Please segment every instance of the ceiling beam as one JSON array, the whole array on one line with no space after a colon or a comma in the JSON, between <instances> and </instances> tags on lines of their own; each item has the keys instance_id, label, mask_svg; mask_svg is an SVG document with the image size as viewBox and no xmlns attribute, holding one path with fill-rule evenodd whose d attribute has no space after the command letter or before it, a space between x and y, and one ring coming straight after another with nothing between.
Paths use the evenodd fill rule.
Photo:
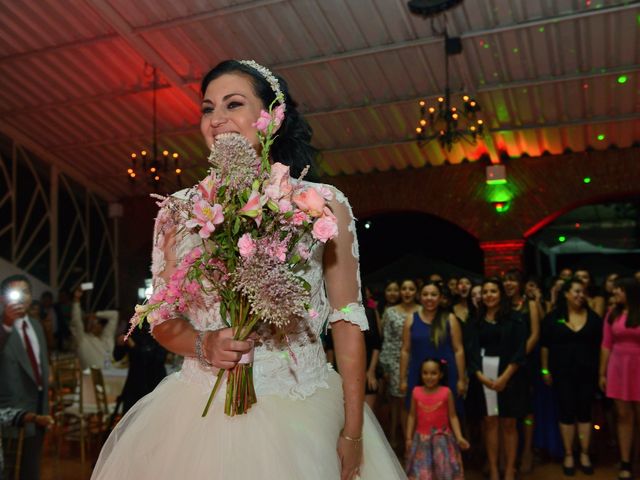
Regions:
<instances>
[{"instance_id":1,"label":"ceiling beam","mask_svg":"<svg viewBox=\"0 0 640 480\"><path fill-rule=\"evenodd\" d=\"M640 70L640 64L616 67L609 69L605 72L600 71L580 73L571 73L560 76L552 76L529 79L510 81L512 82L488 84L476 89L476 93L488 93L501 90L506 90L514 88L521 88L541 86L545 85L577 80L585 80L602 77L618 75L629 73L634 73ZM432 94L420 96L412 96L388 101L361 103L323 110L319 110L303 112L306 118L311 118L324 115L351 112L359 109L385 107L405 103L416 103L421 100L426 100L435 98L442 96L442 92L437 92ZM465 93L461 91L459 92L452 92L453 95Z\"/></svg>"},{"instance_id":2,"label":"ceiling beam","mask_svg":"<svg viewBox=\"0 0 640 480\"><path fill-rule=\"evenodd\" d=\"M443 42L443 37L426 37L406 41L374 46L333 54L269 65L273 70L278 71L341 60L346 60L358 57L404 49L424 46ZM600 15L620 12L640 8L640 1L636 0L626 5L620 5L555 16L504 25L487 29L478 30L459 34L462 39L471 39L504 32L558 23Z\"/></svg>"},{"instance_id":3,"label":"ceiling beam","mask_svg":"<svg viewBox=\"0 0 640 480\"><path fill-rule=\"evenodd\" d=\"M577 80L583 80L634 72L640 70L640 65L632 65L613 68L604 73L599 71L582 74L569 74L561 76L522 80L505 83L486 85L477 91L483 93L507 89L531 87ZM362 103L329 109L304 112L305 118L313 118L328 115L346 113L364 109L387 107L408 103L416 103L420 100L428 100L436 98L442 93L428 96L415 97L413 96L389 101ZM88 142L56 145L48 148L56 152L69 151L91 147L96 147L104 145L148 140L148 134L114 138L108 138ZM199 132L199 125L158 132L159 137L170 137Z\"/></svg>"},{"instance_id":4,"label":"ceiling beam","mask_svg":"<svg viewBox=\"0 0 640 480\"><path fill-rule=\"evenodd\" d=\"M254 0L237 5L233 5L200 13L177 18L144 26L133 28L131 33L138 35L149 32L161 30L231 14L242 12L275 4L282 3L287 0ZM0 64L20 60L28 59L40 55L51 53L56 53L94 45L95 44L113 41L119 39L120 35L113 33L59 44L44 48L0 57Z\"/></svg>"},{"instance_id":5,"label":"ceiling beam","mask_svg":"<svg viewBox=\"0 0 640 480\"><path fill-rule=\"evenodd\" d=\"M112 193L105 189L98 183L100 179L90 179L81 173L72 165L42 146L20 130L14 127L8 123L0 120L0 131L30 151L40 159L58 167L61 172L77 181L102 198L107 201L115 201L116 197Z\"/></svg>"},{"instance_id":6,"label":"ceiling beam","mask_svg":"<svg viewBox=\"0 0 640 480\"><path fill-rule=\"evenodd\" d=\"M27 51L28 52L18 53L0 57L0 64L7 63L19 60L24 60L32 58L36 56L52 53L57 53L69 50L90 46L101 43L117 40L120 36L114 33L115 34L107 34L75 41L63 43L39 49Z\"/></svg>"},{"instance_id":7,"label":"ceiling beam","mask_svg":"<svg viewBox=\"0 0 640 480\"><path fill-rule=\"evenodd\" d=\"M598 71L571 73L560 76L551 76L520 80L503 83L495 83L476 88L475 93L491 92L502 89L533 87L543 85L576 80L585 80L609 76L635 73L640 71L640 63L609 68L604 72ZM0 111L0 118L4 118L40 112L51 109L56 109L96 102L107 101L140 93L153 92L153 86L138 86L133 88L91 96L77 98L70 100L40 104L23 108ZM386 101L354 104L330 109L301 112L308 118L330 114L345 113L360 109L390 106L403 103L414 103L424 99L433 98L442 95L442 91L428 95L404 97ZM183 86L191 85L199 81L195 79L185 79ZM169 84L162 84L156 87L160 90L174 87Z\"/></svg>"},{"instance_id":8,"label":"ceiling beam","mask_svg":"<svg viewBox=\"0 0 640 480\"><path fill-rule=\"evenodd\" d=\"M525 130L539 130L551 128L562 128L576 126L596 124L613 123L640 120L640 113L632 113L613 117L595 117L588 119L575 120L563 122L519 125L504 125L499 128L490 128L488 133L515 132ZM344 153L381 148L406 145L416 143L415 137L410 139L394 140L372 144L356 145L344 147L324 149L320 149L322 154Z\"/></svg>"},{"instance_id":9,"label":"ceiling beam","mask_svg":"<svg viewBox=\"0 0 640 480\"><path fill-rule=\"evenodd\" d=\"M48 147L48 149L54 152L64 152L87 148L98 147L105 145L126 143L131 142L149 141L150 136L148 132L144 134L138 134L125 137L110 138L80 143L66 144ZM199 132L199 126L197 125L171 130L162 131L157 134L158 138L178 136L197 133Z\"/></svg>"},{"instance_id":10,"label":"ceiling beam","mask_svg":"<svg viewBox=\"0 0 640 480\"><path fill-rule=\"evenodd\" d=\"M84 97L79 97L72 99L58 102L54 102L9 110L0 111L0 118L10 118L15 116L26 115L35 113L39 113L46 110L58 109L97 102L110 101L124 97L153 91L153 85L147 86L139 86L131 88ZM169 84L160 84L156 87L158 91L174 87Z\"/></svg>"},{"instance_id":11,"label":"ceiling beam","mask_svg":"<svg viewBox=\"0 0 640 480\"><path fill-rule=\"evenodd\" d=\"M133 33L137 35L181 26L188 24L228 15L244 12L276 4L284 3L287 0L255 0L240 4L232 5L221 8L199 13L189 15L173 19L144 26L134 28Z\"/></svg>"},{"instance_id":12,"label":"ceiling beam","mask_svg":"<svg viewBox=\"0 0 640 480\"><path fill-rule=\"evenodd\" d=\"M164 58L144 39L135 35L133 29L122 15L112 7L110 3L106 0L87 0L88 2L105 21L122 36L137 53L150 64L158 68L171 84L179 88L190 101L195 105L199 105L200 101L199 94L186 85L182 78Z\"/></svg>"}]
</instances>

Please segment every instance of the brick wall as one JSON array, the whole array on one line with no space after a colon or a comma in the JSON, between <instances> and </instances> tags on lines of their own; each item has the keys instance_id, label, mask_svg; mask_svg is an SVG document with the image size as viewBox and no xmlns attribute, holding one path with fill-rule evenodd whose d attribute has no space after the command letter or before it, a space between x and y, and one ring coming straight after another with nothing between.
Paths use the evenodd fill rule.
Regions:
<instances>
[{"instance_id":1,"label":"brick wall","mask_svg":"<svg viewBox=\"0 0 640 480\"><path fill-rule=\"evenodd\" d=\"M356 215L360 218L387 212L412 211L428 213L452 222L471 234L483 244L490 245L497 241L520 242L563 213L585 204L618 199L640 194L640 147L531 158L520 158L507 161L507 187L513 195L509 210L499 215L488 199L491 187L485 184L485 164L480 162L351 176L333 177L326 180L337 186L349 197ZM485 261L488 271L521 265L521 247L518 253L506 254L498 259L495 249L485 250L485 255L491 255L491 261ZM582 179L587 176L591 178L591 183L585 184Z\"/></svg>"}]
</instances>

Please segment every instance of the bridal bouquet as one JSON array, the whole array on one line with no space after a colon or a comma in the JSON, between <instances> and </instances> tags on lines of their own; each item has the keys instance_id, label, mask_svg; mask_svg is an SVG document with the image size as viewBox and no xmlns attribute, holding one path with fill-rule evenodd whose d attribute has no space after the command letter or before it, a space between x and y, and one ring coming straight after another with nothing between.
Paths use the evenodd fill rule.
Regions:
<instances>
[{"instance_id":1,"label":"bridal bouquet","mask_svg":"<svg viewBox=\"0 0 640 480\"><path fill-rule=\"evenodd\" d=\"M315 187L291 180L288 167L279 163L269 164L269 151L274 139L274 134L284 118L284 106L273 103L267 111L262 111L255 125L261 145L260 157L244 136L233 133L222 134L216 137L208 160L211 166L208 174L201 182L190 189L185 199L161 196L159 205L167 209L177 227L177 235L198 235L199 244L183 257L167 283L156 289L146 304L136 306L130 330L142 323L177 317L187 311L190 306L202 304L204 298L214 298L220 305L220 315L229 327L233 327L235 340L245 340L264 323L286 336L286 329L316 313L310 307L310 286L296 271L296 267L307 260L316 242L326 242L337 235L337 221L326 203L332 199L332 193L324 187ZM225 413L231 416L245 413L257 401L253 386L252 363L240 361L233 369L220 371L203 412L205 416L225 374L227 378Z\"/></svg>"}]
</instances>

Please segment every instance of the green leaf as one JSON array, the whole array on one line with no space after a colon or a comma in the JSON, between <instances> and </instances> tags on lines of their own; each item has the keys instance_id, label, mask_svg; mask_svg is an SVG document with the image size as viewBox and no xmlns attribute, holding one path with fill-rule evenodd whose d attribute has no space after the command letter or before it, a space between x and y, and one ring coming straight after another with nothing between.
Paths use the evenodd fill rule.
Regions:
<instances>
[{"instance_id":1,"label":"green leaf","mask_svg":"<svg viewBox=\"0 0 640 480\"><path fill-rule=\"evenodd\" d=\"M233 233L235 236L239 232L241 225L241 217L237 216L239 217L236 217L233 227Z\"/></svg>"},{"instance_id":2,"label":"green leaf","mask_svg":"<svg viewBox=\"0 0 640 480\"><path fill-rule=\"evenodd\" d=\"M309 292L310 290L311 292L311 285L304 279L300 277L297 278L300 278L302 284L304 289Z\"/></svg>"},{"instance_id":3,"label":"green leaf","mask_svg":"<svg viewBox=\"0 0 640 480\"><path fill-rule=\"evenodd\" d=\"M274 212L277 213L279 212L279 208L277 203L274 200L270 199L267 203L267 207Z\"/></svg>"},{"instance_id":4,"label":"green leaf","mask_svg":"<svg viewBox=\"0 0 640 480\"><path fill-rule=\"evenodd\" d=\"M301 257L297 252L290 260L289 262L291 266L295 266L301 259Z\"/></svg>"}]
</instances>

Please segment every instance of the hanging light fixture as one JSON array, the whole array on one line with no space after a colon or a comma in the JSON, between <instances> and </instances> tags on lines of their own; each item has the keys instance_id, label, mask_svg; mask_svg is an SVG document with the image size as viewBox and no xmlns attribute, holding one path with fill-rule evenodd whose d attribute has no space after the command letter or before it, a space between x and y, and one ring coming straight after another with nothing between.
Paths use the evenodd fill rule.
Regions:
<instances>
[{"instance_id":1,"label":"hanging light fixture","mask_svg":"<svg viewBox=\"0 0 640 480\"><path fill-rule=\"evenodd\" d=\"M168 177L172 172L176 177L178 185L181 186L181 178L182 170L180 166L180 158L177 152L166 149L162 149L162 155L159 155L159 151L157 137L157 71L155 66L152 67L153 83L152 106L152 145L150 150L144 149L130 154L130 166L127 170L128 177L133 183L139 179L146 179L149 184L155 189L159 188L163 180Z\"/></svg>"},{"instance_id":2,"label":"hanging light fixture","mask_svg":"<svg viewBox=\"0 0 640 480\"><path fill-rule=\"evenodd\" d=\"M444 30L445 62L445 86L444 95L438 97L436 104L427 106L426 100L419 100L420 116L416 130L416 137L421 146L436 138L443 149L450 151L454 143L464 140L474 145L478 137L484 133L484 121L478 117L481 107L477 100L466 94L462 96L463 103L460 109L452 105L451 92L449 78L449 57L462 53L462 45L460 37L449 37L445 26Z\"/></svg>"}]
</instances>

